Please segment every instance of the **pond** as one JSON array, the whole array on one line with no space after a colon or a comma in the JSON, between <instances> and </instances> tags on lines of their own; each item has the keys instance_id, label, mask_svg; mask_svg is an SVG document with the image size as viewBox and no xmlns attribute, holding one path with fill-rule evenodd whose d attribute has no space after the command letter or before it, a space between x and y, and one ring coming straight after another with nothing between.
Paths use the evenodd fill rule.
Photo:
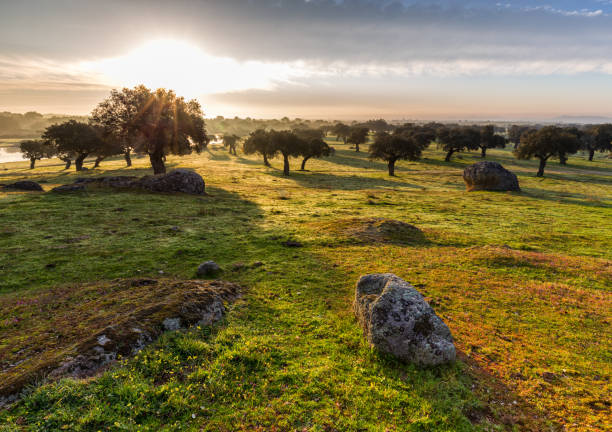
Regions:
<instances>
[{"instance_id":1,"label":"pond","mask_svg":"<svg viewBox=\"0 0 612 432\"><path fill-rule=\"evenodd\" d=\"M0 163L12 162L25 161L21 153L19 147L15 146L0 146Z\"/></svg>"}]
</instances>

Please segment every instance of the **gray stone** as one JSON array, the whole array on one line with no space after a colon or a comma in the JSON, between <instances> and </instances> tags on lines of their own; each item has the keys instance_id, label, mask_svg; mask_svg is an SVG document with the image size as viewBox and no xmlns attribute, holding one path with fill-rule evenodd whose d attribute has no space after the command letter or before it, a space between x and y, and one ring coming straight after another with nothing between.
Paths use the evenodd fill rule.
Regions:
<instances>
[{"instance_id":1,"label":"gray stone","mask_svg":"<svg viewBox=\"0 0 612 432\"><path fill-rule=\"evenodd\" d=\"M219 321L222 319L225 313L225 308L222 300L218 298L213 300L210 304L202 308L200 312L201 314L201 319L197 323L198 325L203 326L207 326Z\"/></svg>"},{"instance_id":2,"label":"gray stone","mask_svg":"<svg viewBox=\"0 0 612 432\"><path fill-rule=\"evenodd\" d=\"M11 184L5 185L4 186L5 189L10 189L30 191L43 191L43 189L39 183L32 181L26 180L22 180Z\"/></svg>"},{"instance_id":3,"label":"gray stone","mask_svg":"<svg viewBox=\"0 0 612 432\"><path fill-rule=\"evenodd\" d=\"M86 188L84 184L78 183L74 183L76 184L67 184L56 187L51 190L51 192L61 193L82 192L86 190Z\"/></svg>"},{"instance_id":4,"label":"gray stone","mask_svg":"<svg viewBox=\"0 0 612 432\"><path fill-rule=\"evenodd\" d=\"M218 264L217 264L213 261L207 261L200 264L197 270L197 275L201 277L206 277L215 275L221 271L221 269Z\"/></svg>"},{"instance_id":5,"label":"gray stone","mask_svg":"<svg viewBox=\"0 0 612 432\"><path fill-rule=\"evenodd\" d=\"M177 330L181 328L181 319L177 317L178 318L165 318L162 323L164 330L168 331L172 331Z\"/></svg>"},{"instance_id":6,"label":"gray stone","mask_svg":"<svg viewBox=\"0 0 612 432\"><path fill-rule=\"evenodd\" d=\"M420 293L407 282L393 274L372 274L361 277L357 284L354 306L355 313L369 343L381 351L395 356L402 360L422 366L433 366L455 361L456 353L452 337L448 327L436 314Z\"/></svg>"},{"instance_id":7,"label":"gray stone","mask_svg":"<svg viewBox=\"0 0 612 432\"><path fill-rule=\"evenodd\" d=\"M195 172L183 169L177 169L165 174L144 177L137 182L144 189L156 192L180 192L190 194L195 194L200 195L205 193L205 183L202 177Z\"/></svg>"},{"instance_id":8,"label":"gray stone","mask_svg":"<svg viewBox=\"0 0 612 432\"><path fill-rule=\"evenodd\" d=\"M476 191L480 190L495 191L520 191L518 180L515 174L507 170L500 164L496 162L486 161L481 161L469 166L464 169L463 177L466 184L467 191Z\"/></svg>"}]
</instances>

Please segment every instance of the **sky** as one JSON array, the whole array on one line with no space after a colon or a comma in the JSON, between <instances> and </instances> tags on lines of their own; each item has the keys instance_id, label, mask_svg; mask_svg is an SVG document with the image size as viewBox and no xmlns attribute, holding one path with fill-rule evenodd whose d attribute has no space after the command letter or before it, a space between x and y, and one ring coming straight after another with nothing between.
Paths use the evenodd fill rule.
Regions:
<instances>
[{"instance_id":1,"label":"sky","mask_svg":"<svg viewBox=\"0 0 612 432\"><path fill-rule=\"evenodd\" d=\"M612 116L612 0L517 1L451 0L376 0L141 0L0 0L0 111L87 114L113 89L140 84L175 89L179 95L200 100L207 116L293 117L339 119L364 119L368 118L448 120L471 119L541 120L563 116Z\"/></svg>"}]
</instances>

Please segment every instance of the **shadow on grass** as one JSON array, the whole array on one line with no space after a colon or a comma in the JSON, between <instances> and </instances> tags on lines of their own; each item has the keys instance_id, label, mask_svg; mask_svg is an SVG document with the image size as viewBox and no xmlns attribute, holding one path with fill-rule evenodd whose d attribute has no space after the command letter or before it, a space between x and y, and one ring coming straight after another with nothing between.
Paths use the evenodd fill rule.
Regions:
<instances>
[{"instance_id":1,"label":"shadow on grass","mask_svg":"<svg viewBox=\"0 0 612 432\"><path fill-rule=\"evenodd\" d=\"M247 165L256 166L260 166L266 168L270 168L265 166L263 162L263 158L261 158L257 160L244 158L244 157L239 155L235 160L239 163Z\"/></svg>"},{"instance_id":2,"label":"shadow on grass","mask_svg":"<svg viewBox=\"0 0 612 432\"><path fill-rule=\"evenodd\" d=\"M587 207L606 208L612 208L612 204L600 201L590 196L580 193L560 192L552 193L541 189L529 187L522 187L522 194L527 197L535 199L544 200L552 202L573 205L579 205Z\"/></svg>"},{"instance_id":3,"label":"shadow on grass","mask_svg":"<svg viewBox=\"0 0 612 432\"><path fill-rule=\"evenodd\" d=\"M405 182L398 179L390 180L362 176L357 174L348 176L317 172L299 171L292 171L288 177L283 176L282 172L279 170L274 172L270 172L267 174L277 177L292 180L302 186L310 188L318 188L328 190L362 190L380 188L390 189L403 188L408 188L422 190L424 187L414 184Z\"/></svg>"},{"instance_id":4,"label":"shadow on grass","mask_svg":"<svg viewBox=\"0 0 612 432\"><path fill-rule=\"evenodd\" d=\"M265 230L259 222L265 216L258 205L224 189L209 188L210 197L97 190L83 195L24 195L19 206L10 206L3 214L3 225L10 230L10 237L0 237L0 249L9 252L0 256L4 287L9 287L13 297L2 297L2 301L20 301L12 313L24 312L10 329L14 340L27 342L29 332L60 335L78 320L67 318L64 329L44 319L28 322L29 307L38 309L39 303L26 301L28 294L24 287L39 289L32 298L62 284L140 276L159 277L160 266L169 277L192 278L199 262L212 258L226 270L222 277L249 287L241 303L231 311L224 326L203 343L201 333L194 331L175 336L185 342L176 346L164 339L130 360L128 365L85 382L52 384L37 388L7 414L14 420L18 418L21 425L47 429L89 427L87 416L94 412L95 429L112 428L116 422L130 424L137 409L141 421L155 422L157 410L165 410L161 423L181 422L195 411L212 427L225 424L225 430L250 428L251 423L241 423L245 417L253 422L268 421L263 413L269 406L275 414L274 420L292 429L302 428L305 422L352 421L335 413L340 402L350 411L360 413L359 423L377 426L382 422L404 426L407 418L424 417L417 426L430 430L469 430L471 423L487 420L490 411L479 406L463 364L422 370L368 350L353 319L346 318L348 289L338 289L348 275L320 259L309 244L297 249L284 247L281 241L292 236L282 224ZM293 173L291 178L306 185L326 180L336 187L392 187L399 183L379 179L347 178L324 174ZM499 397L521 400L492 377L481 396L491 387L503 389ZM175 406L172 397L160 393L165 387L149 383L167 383L171 375L170 386L182 396ZM247 263L262 261L263 265L232 270L236 261ZM396 408L389 409L388 394L397 394ZM355 430L354 423L345 423L340 430ZM104 312L112 320L112 301ZM1 328L0 339L4 340L9 329ZM498 414L491 412L491 421L499 422ZM15 344L6 348L19 353ZM422 406L429 408L423 417ZM49 343L58 344L59 336Z\"/></svg>"},{"instance_id":5,"label":"shadow on grass","mask_svg":"<svg viewBox=\"0 0 612 432\"><path fill-rule=\"evenodd\" d=\"M219 151L212 151L208 148L207 147L205 151L209 154L209 158L214 161L226 161L231 160L231 158L228 152L224 152L219 149Z\"/></svg>"}]
</instances>

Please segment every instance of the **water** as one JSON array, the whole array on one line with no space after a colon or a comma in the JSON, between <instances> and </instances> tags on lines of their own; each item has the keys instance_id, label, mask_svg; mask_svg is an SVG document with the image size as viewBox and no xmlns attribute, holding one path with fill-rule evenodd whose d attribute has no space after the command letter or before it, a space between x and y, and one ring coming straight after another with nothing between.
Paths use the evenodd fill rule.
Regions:
<instances>
[{"instance_id":1,"label":"water","mask_svg":"<svg viewBox=\"0 0 612 432\"><path fill-rule=\"evenodd\" d=\"M13 162L25 161L18 147L8 146L10 147L0 147L0 163Z\"/></svg>"}]
</instances>

